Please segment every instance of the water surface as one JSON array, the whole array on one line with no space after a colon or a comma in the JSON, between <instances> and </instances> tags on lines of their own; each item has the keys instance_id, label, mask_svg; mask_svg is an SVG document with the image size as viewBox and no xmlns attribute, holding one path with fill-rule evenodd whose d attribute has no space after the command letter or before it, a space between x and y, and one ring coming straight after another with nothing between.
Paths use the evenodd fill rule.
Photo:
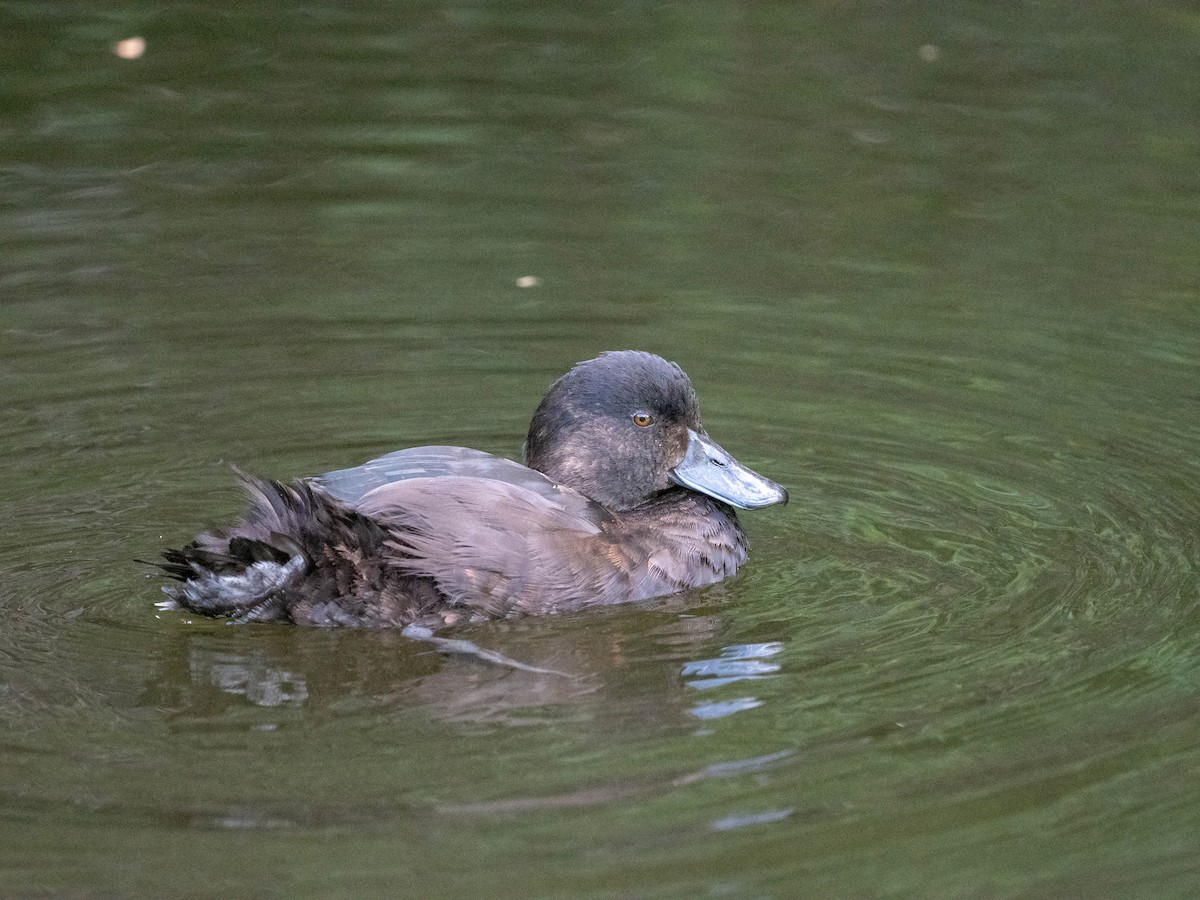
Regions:
<instances>
[{"instance_id":1,"label":"water surface","mask_svg":"<svg viewBox=\"0 0 1200 900\"><path fill-rule=\"evenodd\" d=\"M22 2L0 10L0 245L0 847L0 892L6 895L1019 896L1193 896L1200 887L1200 575L1200 261L1200 19L1182 3L1011 8L972 2L916 11L784 4L129 4L107 13L79 4ZM395 634L226 625L154 610L159 585L134 564L239 511L231 464L278 478L330 470L406 445L450 442L516 456L530 414L548 383L577 359L628 346L678 359L697 385L708 430L742 460L790 487L791 505L746 515L752 559L737 581L636 607L472 627L454 635L574 678L561 680L438 655ZM118 59L111 45L133 34L147 39L141 59Z\"/></svg>"}]
</instances>

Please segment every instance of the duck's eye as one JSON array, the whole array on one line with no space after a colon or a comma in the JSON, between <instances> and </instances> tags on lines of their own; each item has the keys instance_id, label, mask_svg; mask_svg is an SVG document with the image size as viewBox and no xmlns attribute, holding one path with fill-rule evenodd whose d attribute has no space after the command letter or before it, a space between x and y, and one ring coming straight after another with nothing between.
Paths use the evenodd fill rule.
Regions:
<instances>
[{"instance_id":1,"label":"duck's eye","mask_svg":"<svg viewBox=\"0 0 1200 900\"><path fill-rule=\"evenodd\" d=\"M633 423L639 427L647 427L653 424L653 418L650 414L638 412L632 416Z\"/></svg>"}]
</instances>

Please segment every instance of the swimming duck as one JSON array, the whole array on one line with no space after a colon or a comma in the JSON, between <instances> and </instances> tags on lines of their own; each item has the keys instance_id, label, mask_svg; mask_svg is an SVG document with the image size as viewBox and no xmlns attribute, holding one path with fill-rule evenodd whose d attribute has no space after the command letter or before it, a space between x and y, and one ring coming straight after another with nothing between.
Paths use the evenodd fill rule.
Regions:
<instances>
[{"instance_id":1,"label":"swimming duck","mask_svg":"<svg viewBox=\"0 0 1200 900\"><path fill-rule=\"evenodd\" d=\"M243 477L251 506L233 528L203 534L182 549L164 551L161 569L180 583L166 588L167 606L239 621L285 621L320 626L416 626L434 628L461 621L525 614L541 614L651 598L711 584L731 576L746 559L747 543L734 508L749 509L787 502L787 490L737 462L703 431L693 384L679 366L651 353L617 350L580 363L552 384L533 416L524 450L525 464L460 447L432 446L400 450L359 466L286 483Z\"/></svg>"}]
</instances>

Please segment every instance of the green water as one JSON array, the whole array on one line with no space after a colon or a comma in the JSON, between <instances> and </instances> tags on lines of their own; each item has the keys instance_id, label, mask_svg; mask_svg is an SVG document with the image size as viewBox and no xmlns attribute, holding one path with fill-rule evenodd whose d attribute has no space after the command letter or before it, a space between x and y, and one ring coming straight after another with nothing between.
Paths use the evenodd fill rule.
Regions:
<instances>
[{"instance_id":1,"label":"green water","mask_svg":"<svg viewBox=\"0 0 1200 900\"><path fill-rule=\"evenodd\" d=\"M17 896L1195 897L1200 887L1200 16L1186 3L842 5L598 3L88 4L15 2L0 8L0 794L0 895ZM395 634L226 625L155 611L159 585L134 564L239 511L230 463L277 478L337 469L401 446L450 442L514 456L544 387L574 361L626 346L664 353L692 374L710 433L746 463L790 487L791 505L745 515L752 559L737 581L639 607L472 627L454 635L576 678L561 680L440 656ZM142 59L118 60L110 45L133 34L147 39Z\"/></svg>"}]
</instances>

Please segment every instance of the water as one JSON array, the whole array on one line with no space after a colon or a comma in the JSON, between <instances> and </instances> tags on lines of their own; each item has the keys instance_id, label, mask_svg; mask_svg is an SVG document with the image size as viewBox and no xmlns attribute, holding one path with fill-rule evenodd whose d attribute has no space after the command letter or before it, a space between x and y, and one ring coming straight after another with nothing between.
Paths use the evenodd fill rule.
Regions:
<instances>
[{"instance_id":1,"label":"water","mask_svg":"<svg viewBox=\"0 0 1200 900\"><path fill-rule=\"evenodd\" d=\"M26 1L0 10L0 394L0 793L0 894L71 895L1193 896L1200 887L1200 576L1200 318L1199 18L1181 3L1002 8L979 2L919 10L709 4L127 5L116 11ZM695 380L709 431L742 460L791 488L791 506L746 515L752 560L738 581L638 607L474 627L453 635L574 678L547 677L441 656L395 634L232 626L155 612L158 584L133 563L239 511L230 463L279 478L343 467L400 446L450 442L513 455L544 387L574 361L629 346L677 358ZM142 59L119 60L110 45L134 34L147 39Z\"/></svg>"}]
</instances>

